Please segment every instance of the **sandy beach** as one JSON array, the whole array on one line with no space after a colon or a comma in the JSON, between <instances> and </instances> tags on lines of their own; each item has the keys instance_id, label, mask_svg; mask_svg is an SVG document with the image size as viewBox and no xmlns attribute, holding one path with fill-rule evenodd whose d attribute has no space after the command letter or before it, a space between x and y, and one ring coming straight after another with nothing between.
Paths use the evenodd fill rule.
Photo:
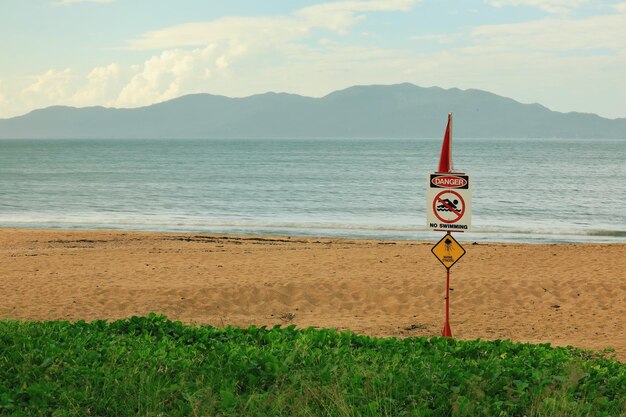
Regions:
<instances>
[{"instance_id":1,"label":"sandy beach","mask_svg":"<svg viewBox=\"0 0 626 417\"><path fill-rule=\"evenodd\" d=\"M445 269L430 252L434 242L353 240L320 238L272 237L105 231L57 231L0 228L0 318L27 320L75 320L114 319L157 312L184 322L219 326L284 325L331 327L374 336L439 336L444 319ZM542 245L462 242L468 253L451 269L451 326L454 337L461 339L511 339L516 341L541 342L599 350L612 347L621 361L626 361L626 244L588 244Z\"/></svg>"}]
</instances>

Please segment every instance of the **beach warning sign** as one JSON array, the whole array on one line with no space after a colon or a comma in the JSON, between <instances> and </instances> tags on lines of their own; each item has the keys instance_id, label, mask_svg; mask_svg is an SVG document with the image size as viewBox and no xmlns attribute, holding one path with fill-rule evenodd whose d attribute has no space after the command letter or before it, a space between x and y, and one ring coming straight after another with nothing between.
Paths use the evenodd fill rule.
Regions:
<instances>
[{"instance_id":1,"label":"beach warning sign","mask_svg":"<svg viewBox=\"0 0 626 417\"><path fill-rule=\"evenodd\" d=\"M470 176L466 174L448 173L431 173L428 178L427 199L427 223L428 227L434 230L449 231L465 231L470 230L471 224L471 187Z\"/></svg>"},{"instance_id":2,"label":"beach warning sign","mask_svg":"<svg viewBox=\"0 0 626 417\"><path fill-rule=\"evenodd\" d=\"M447 234L430 250L448 270L466 253L465 249L449 234Z\"/></svg>"}]
</instances>

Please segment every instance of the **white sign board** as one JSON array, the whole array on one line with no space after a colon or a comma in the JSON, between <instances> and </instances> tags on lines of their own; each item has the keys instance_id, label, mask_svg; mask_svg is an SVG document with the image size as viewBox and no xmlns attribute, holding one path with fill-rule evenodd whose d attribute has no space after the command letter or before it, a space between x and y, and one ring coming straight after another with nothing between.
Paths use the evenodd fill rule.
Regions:
<instances>
[{"instance_id":1,"label":"white sign board","mask_svg":"<svg viewBox=\"0 0 626 417\"><path fill-rule=\"evenodd\" d=\"M428 176L427 199L427 226L433 230L444 231L468 231L471 227L471 183L469 175L462 173L433 173Z\"/></svg>"}]
</instances>

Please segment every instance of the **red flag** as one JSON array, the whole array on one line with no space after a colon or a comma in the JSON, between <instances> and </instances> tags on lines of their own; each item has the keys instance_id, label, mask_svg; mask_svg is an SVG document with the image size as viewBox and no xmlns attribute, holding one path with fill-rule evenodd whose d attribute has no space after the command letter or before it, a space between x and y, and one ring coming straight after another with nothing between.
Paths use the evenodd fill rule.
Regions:
<instances>
[{"instance_id":1,"label":"red flag","mask_svg":"<svg viewBox=\"0 0 626 417\"><path fill-rule=\"evenodd\" d=\"M444 173L453 171L452 155L452 151L451 147L452 143L452 113L449 113L447 126L443 140L440 159L439 164L438 172Z\"/></svg>"}]
</instances>

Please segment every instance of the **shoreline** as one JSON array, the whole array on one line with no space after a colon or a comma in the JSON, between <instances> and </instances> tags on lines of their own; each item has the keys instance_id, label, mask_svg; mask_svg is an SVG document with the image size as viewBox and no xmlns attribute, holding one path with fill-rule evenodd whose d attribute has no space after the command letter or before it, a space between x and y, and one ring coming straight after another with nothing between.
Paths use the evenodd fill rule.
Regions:
<instances>
[{"instance_id":1,"label":"shoreline","mask_svg":"<svg viewBox=\"0 0 626 417\"><path fill-rule=\"evenodd\" d=\"M216 226L217 231L203 228L183 227L148 227L140 226L136 227L103 225L99 226L85 224L77 227L25 225L0 226L0 230L33 230L87 232L167 233L180 234L203 234L219 236L253 236L286 237L306 239L334 239L411 242L431 242L438 241L445 230L391 228L387 229L360 227L341 227L334 225L304 229L300 227L278 226L247 227L240 230L234 227L219 231L220 226ZM471 231L449 230L467 244L473 243L486 244L496 243L511 244L548 245L556 244L560 245L593 244L626 244L626 231L591 230L586 233L578 232L574 233L518 231L512 230L480 231L475 228ZM317 231L308 233L304 230Z\"/></svg>"},{"instance_id":2,"label":"shoreline","mask_svg":"<svg viewBox=\"0 0 626 417\"><path fill-rule=\"evenodd\" d=\"M385 240L163 232L147 232L108 230L0 229L0 318L24 320L76 320L115 319L154 312L182 322L217 326L282 325L329 327L374 336L439 336L444 318L445 269L429 251L436 241ZM510 339L514 341L566 345L597 350L614 347L619 360L626 362L626 243L589 243L543 244L537 243L461 242L468 253L451 269L451 326L454 337L461 339Z\"/></svg>"}]
</instances>

